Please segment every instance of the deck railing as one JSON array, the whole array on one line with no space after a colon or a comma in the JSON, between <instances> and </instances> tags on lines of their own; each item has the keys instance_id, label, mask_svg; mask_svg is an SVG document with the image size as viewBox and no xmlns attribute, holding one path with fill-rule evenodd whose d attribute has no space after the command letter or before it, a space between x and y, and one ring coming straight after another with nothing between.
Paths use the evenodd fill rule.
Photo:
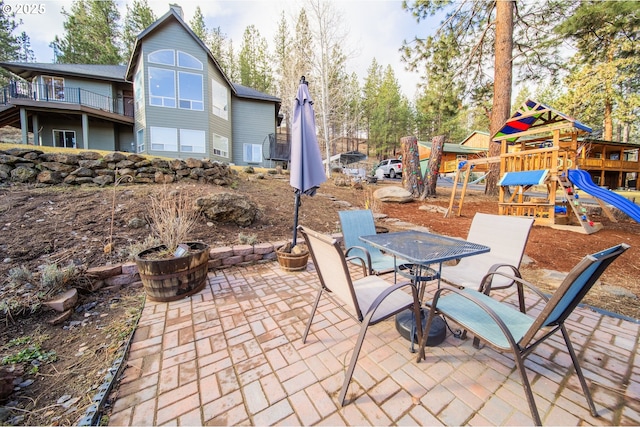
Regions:
<instances>
[{"instance_id":1,"label":"deck railing","mask_svg":"<svg viewBox=\"0 0 640 427\"><path fill-rule=\"evenodd\" d=\"M85 89L55 85L43 84L35 84L28 82L11 81L7 86L3 87L0 96L0 104L6 105L11 102L11 99L26 99L45 102L56 102L73 104L77 104L93 108L112 113L133 117L133 112L125 110L123 102L108 96L89 91Z\"/></svg>"}]
</instances>

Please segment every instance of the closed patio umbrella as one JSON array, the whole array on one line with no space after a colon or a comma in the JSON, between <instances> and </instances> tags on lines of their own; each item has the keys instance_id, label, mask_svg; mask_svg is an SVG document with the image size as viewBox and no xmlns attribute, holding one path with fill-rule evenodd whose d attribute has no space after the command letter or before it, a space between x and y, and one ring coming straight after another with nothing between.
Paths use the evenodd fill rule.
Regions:
<instances>
[{"instance_id":1,"label":"closed patio umbrella","mask_svg":"<svg viewBox=\"0 0 640 427\"><path fill-rule=\"evenodd\" d=\"M320 184L326 181L326 177L316 134L315 116L313 106L313 101L309 92L308 83L302 75L293 109L290 166L290 184L295 190L294 228L292 246L296 246L299 207L300 203L300 197L302 193L313 196Z\"/></svg>"}]
</instances>

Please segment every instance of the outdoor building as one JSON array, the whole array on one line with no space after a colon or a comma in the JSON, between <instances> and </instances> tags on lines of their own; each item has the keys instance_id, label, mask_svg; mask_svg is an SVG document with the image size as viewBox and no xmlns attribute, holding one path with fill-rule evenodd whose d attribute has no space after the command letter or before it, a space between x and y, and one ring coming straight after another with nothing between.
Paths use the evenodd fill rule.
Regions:
<instances>
[{"instance_id":1,"label":"outdoor building","mask_svg":"<svg viewBox=\"0 0 640 427\"><path fill-rule=\"evenodd\" d=\"M596 184L613 189L625 188L632 189L640 189L638 181L638 175L640 172L640 144L613 142L588 138L581 141L581 145L577 157L578 168L588 171L592 179Z\"/></svg>"},{"instance_id":2,"label":"outdoor building","mask_svg":"<svg viewBox=\"0 0 640 427\"><path fill-rule=\"evenodd\" d=\"M173 158L206 158L232 164L274 167L277 161L273 157L276 128L279 124L280 98L231 82L209 50L184 21L180 7L173 4L167 13L139 34L128 65L51 64L7 62L0 66L23 79L12 82L0 92L0 126L13 126L22 129L22 143L28 143L28 133L33 132L34 145L55 146L133 152ZM289 157L287 152L276 159Z\"/></svg>"},{"instance_id":3,"label":"outdoor building","mask_svg":"<svg viewBox=\"0 0 640 427\"><path fill-rule=\"evenodd\" d=\"M453 143L443 143L443 149L442 158L440 166L440 173L452 173L457 170L459 162L479 158L486 157L488 150L489 139L487 135L486 144L482 144L479 138L468 138L459 144ZM431 141L418 141L419 156L422 174L424 175L428 165L429 158L431 154ZM477 131L473 133L480 135L481 133ZM468 144L473 141L473 145Z\"/></svg>"}]
</instances>

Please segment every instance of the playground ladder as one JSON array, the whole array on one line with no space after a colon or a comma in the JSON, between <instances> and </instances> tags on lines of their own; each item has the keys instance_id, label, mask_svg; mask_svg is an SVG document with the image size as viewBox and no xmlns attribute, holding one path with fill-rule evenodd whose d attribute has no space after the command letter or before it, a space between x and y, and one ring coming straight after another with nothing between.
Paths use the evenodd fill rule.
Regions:
<instances>
[{"instance_id":1,"label":"playground ladder","mask_svg":"<svg viewBox=\"0 0 640 427\"><path fill-rule=\"evenodd\" d=\"M582 204L579 197L575 192L574 186L569 180L566 175L563 174L556 177L561 186L567 203L571 208L575 216L586 232L587 234L591 234L599 230L599 228L595 226L594 222L588 217L586 208Z\"/></svg>"},{"instance_id":2,"label":"playground ladder","mask_svg":"<svg viewBox=\"0 0 640 427\"><path fill-rule=\"evenodd\" d=\"M457 169L456 172L453 183L452 191L448 208L444 216L446 218L452 218L454 215L454 208L456 211L455 216L460 216L469 178L471 174L471 168L468 164L464 166ZM462 189L459 198L456 197L459 179L462 172L467 171L464 175L464 179ZM457 205L455 202L458 201Z\"/></svg>"}]
</instances>

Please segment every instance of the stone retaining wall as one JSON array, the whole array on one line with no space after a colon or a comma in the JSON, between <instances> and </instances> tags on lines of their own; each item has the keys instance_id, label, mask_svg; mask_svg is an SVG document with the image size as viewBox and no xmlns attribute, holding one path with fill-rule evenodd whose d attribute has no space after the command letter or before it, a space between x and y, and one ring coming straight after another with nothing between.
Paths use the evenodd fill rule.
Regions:
<instances>
[{"instance_id":1,"label":"stone retaining wall","mask_svg":"<svg viewBox=\"0 0 640 427\"><path fill-rule=\"evenodd\" d=\"M34 147L27 146L0 151L0 182L33 183L43 185L92 185L105 186L124 179L134 183L169 183L186 179L221 185L231 185L234 171L227 164L206 159L174 159L148 158L132 153L111 152L105 155L92 151L81 151L77 154L57 153L46 153Z\"/></svg>"}]
</instances>

